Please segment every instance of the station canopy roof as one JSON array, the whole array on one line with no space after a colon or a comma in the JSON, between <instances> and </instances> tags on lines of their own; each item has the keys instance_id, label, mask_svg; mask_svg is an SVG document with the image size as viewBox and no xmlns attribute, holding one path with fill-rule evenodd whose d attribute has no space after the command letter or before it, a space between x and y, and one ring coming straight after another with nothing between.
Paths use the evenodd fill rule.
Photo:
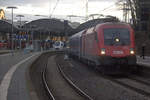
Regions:
<instances>
[{"instance_id":1,"label":"station canopy roof","mask_svg":"<svg viewBox=\"0 0 150 100\"><path fill-rule=\"evenodd\" d=\"M61 34L59 33L64 33L64 27L65 29L64 25L64 21L62 21L58 19L40 19L32 21L28 23L27 23L23 26L24 28L25 29L37 31L44 32L51 32L57 33ZM71 32L72 30L72 29L68 24L66 27L67 32Z\"/></svg>"},{"instance_id":2,"label":"station canopy roof","mask_svg":"<svg viewBox=\"0 0 150 100\"><path fill-rule=\"evenodd\" d=\"M12 29L12 26L11 21L7 20L0 20L0 32L7 33L11 33ZM18 29L15 25L13 26L14 32L16 32L18 31Z\"/></svg>"}]
</instances>

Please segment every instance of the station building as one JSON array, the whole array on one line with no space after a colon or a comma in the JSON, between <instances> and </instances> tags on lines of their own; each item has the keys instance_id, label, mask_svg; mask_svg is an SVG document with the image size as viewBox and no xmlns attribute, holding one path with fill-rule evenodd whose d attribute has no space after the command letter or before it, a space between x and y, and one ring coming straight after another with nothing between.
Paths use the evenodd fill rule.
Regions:
<instances>
[{"instance_id":1,"label":"station building","mask_svg":"<svg viewBox=\"0 0 150 100\"><path fill-rule=\"evenodd\" d=\"M138 30L139 28L141 32L142 31L150 32L150 0L135 0L137 3L136 7L135 5L136 8L135 13L136 11L137 20L137 24Z\"/></svg>"}]
</instances>

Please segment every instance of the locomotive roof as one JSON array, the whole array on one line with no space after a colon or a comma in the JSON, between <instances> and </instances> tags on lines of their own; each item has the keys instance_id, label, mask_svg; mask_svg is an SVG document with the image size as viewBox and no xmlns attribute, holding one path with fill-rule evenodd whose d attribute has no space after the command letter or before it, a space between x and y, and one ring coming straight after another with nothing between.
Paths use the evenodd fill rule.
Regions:
<instances>
[{"instance_id":1,"label":"locomotive roof","mask_svg":"<svg viewBox=\"0 0 150 100\"><path fill-rule=\"evenodd\" d=\"M119 22L119 20L115 18L99 18L101 19L97 19L86 21L88 22L83 23L75 29L75 33L80 32L82 30L90 28L96 26L96 25L108 22Z\"/></svg>"},{"instance_id":2,"label":"locomotive roof","mask_svg":"<svg viewBox=\"0 0 150 100\"><path fill-rule=\"evenodd\" d=\"M105 25L106 24L110 24L123 25L129 25L129 24L122 22L104 22L106 23L101 23Z\"/></svg>"},{"instance_id":3,"label":"locomotive roof","mask_svg":"<svg viewBox=\"0 0 150 100\"><path fill-rule=\"evenodd\" d=\"M81 31L71 36L70 38L79 37L81 36L83 32L87 30L88 31L94 30L92 29L95 27L95 29L99 28L100 26L107 25L120 25L129 26L129 24L121 22L104 22L106 23L101 23L96 25L96 26L89 28Z\"/></svg>"},{"instance_id":4,"label":"locomotive roof","mask_svg":"<svg viewBox=\"0 0 150 100\"><path fill-rule=\"evenodd\" d=\"M97 24L95 27L97 28L104 25L120 25L129 26L129 24L122 22L107 22L105 23Z\"/></svg>"}]
</instances>

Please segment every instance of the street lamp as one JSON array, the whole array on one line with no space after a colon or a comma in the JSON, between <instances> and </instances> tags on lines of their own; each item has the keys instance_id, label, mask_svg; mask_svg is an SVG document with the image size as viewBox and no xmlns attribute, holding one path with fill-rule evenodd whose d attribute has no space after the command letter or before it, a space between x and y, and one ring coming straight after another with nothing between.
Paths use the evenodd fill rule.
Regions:
<instances>
[{"instance_id":1,"label":"street lamp","mask_svg":"<svg viewBox=\"0 0 150 100\"><path fill-rule=\"evenodd\" d=\"M10 6L8 7L7 8L7 9L11 9L12 11L12 27L11 31L12 30L11 36L11 40L12 44L11 42L11 48L12 50L11 51L13 56L13 9L17 9L18 8L14 6Z\"/></svg>"},{"instance_id":2,"label":"street lamp","mask_svg":"<svg viewBox=\"0 0 150 100\"><path fill-rule=\"evenodd\" d=\"M86 22L88 19L88 4L89 0L86 0Z\"/></svg>"},{"instance_id":3,"label":"street lamp","mask_svg":"<svg viewBox=\"0 0 150 100\"><path fill-rule=\"evenodd\" d=\"M102 14L98 14L94 13L96 14L91 14L90 13L89 18L92 18L94 21L96 15L98 17L96 18L104 17L104 15Z\"/></svg>"},{"instance_id":4,"label":"street lamp","mask_svg":"<svg viewBox=\"0 0 150 100\"><path fill-rule=\"evenodd\" d=\"M88 18L84 16L72 15L67 15L67 19L68 17L71 22L72 19L70 18L76 18L74 17L78 18L76 17L81 18L83 19L84 17L84 20Z\"/></svg>"},{"instance_id":5,"label":"street lamp","mask_svg":"<svg viewBox=\"0 0 150 100\"><path fill-rule=\"evenodd\" d=\"M43 15L37 15L39 14L33 16L45 17L49 18L47 17L49 16Z\"/></svg>"},{"instance_id":6,"label":"street lamp","mask_svg":"<svg viewBox=\"0 0 150 100\"><path fill-rule=\"evenodd\" d=\"M20 28L21 26L21 18L25 16L23 15L19 15L15 16L20 18Z\"/></svg>"},{"instance_id":7,"label":"street lamp","mask_svg":"<svg viewBox=\"0 0 150 100\"><path fill-rule=\"evenodd\" d=\"M32 40L32 45L33 47L34 36L33 31L38 27L35 25L31 25L31 24L30 22L30 27Z\"/></svg>"},{"instance_id":8,"label":"street lamp","mask_svg":"<svg viewBox=\"0 0 150 100\"><path fill-rule=\"evenodd\" d=\"M21 28L21 18L25 16L23 15L19 15L15 16L20 18L20 30ZM22 44L21 37L20 40L20 49L21 51Z\"/></svg>"},{"instance_id":9,"label":"street lamp","mask_svg":"<svg viewBox=\"0 0 150 100\"><path fill-rule=\"evenodd\" d=\"M71 22L71 18L74 17L80 17L76 15L68 15L66 16L70 18L69 19Z\"/></svg>"},{"instance_id":10,"label":"street lamp","mask_svg":"<svg viewBox=\"0 0 150 100\"><path fill-rule=\"evenodd\" d=\"M43 35L41 35L42 29L39 29L40 33L39 41L40 39L41 52L43 50L41 45L42 43L42 39ZM40 15L39 16L38 14L33 16L42 17L48 18L48 16L44 15Z\"/></svg>"}]
</instances>

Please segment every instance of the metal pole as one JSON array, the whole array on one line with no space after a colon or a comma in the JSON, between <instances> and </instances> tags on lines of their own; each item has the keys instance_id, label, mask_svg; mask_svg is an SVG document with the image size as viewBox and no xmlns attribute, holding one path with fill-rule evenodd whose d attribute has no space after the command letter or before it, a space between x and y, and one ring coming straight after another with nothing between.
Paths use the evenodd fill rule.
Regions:
<instances>
[{"instance_id":1,"label":"metal pole","mask_svg":"<svg viewBox=\"0 0 150 100\"><path fill-rule=\"evenodd\" d=\"M21 18L25 16L23 15L18 15L15 17L19 17L20 21L20 29L22 29L22 28L21 25L22 27ZM20 37L19 43L20 41L19 45L20 43L20 51L22 48L22 41Z\"/></svg>"},{"instance_id":2,"label":"metal pole","mask_svg":"<svg viewBox=\"0 0 150 100\"><path fill-rule=\"evenodd\" d=\"M13 7L12 10L12 32L11 37L12 41L11 45L12 53L13 56L13 44L14 46L13 41Z\"/></svg>"},{"instance_id":3,"label":"metal pole","mask_svg":"<svg viewBox=\"0 0 150 100\"><path fill-rule=\"evenodd\" d=\"M20 17L20 28L21 26L21 15Z\"/></svg>"},{"instance_id":4,"label":"metal pole","mask_svg":"<svg viewBox=\"0 0 150 100\"><path fill-rule=\"evenodd\" d=\"M86 0L86 22L88 19L88 0Z\"/></svg>"},{"instance_id":5,"label":"metal pole","mask_svg":"<svg viewBox=\"0 0 150 100\"><path fill-rule=\"evenodd\" d=\"M40 32L40 48L42 52L42 40L41 33L41 29Z\"/></svg>"},{"instance_id":6,"label":"metal pole","mask_svg":"<svg viewBox=\"0 0 150 100\"><path fill-rule=\"evenodd\" d=\"M20 51L22 48L22 42L20 37ZM21 27L21 15L20 17L20 29Z\"/></svg>"},{"instance_id":7,"label":"metal pole","mask_svg":"<svg viewBox=\"0 0 150 100\"><path fill-rule=\"evenodd\" d=\"M17 9L17 7L10 6L8 7L7 8L7 9L11 9L12 11L12 23L11 32L12 30L11 35L11 39L10 37L11 43L11 52L13 56L13 45L14 47L13 39L14 35L13 37L13 9Z\"/></svg>"},{"instance_id":8,"label":"metal pole","mask_svg":"<svg viewBox=\"0 0 150 100\"><path fill-rule=\"evenodd\" d=\"M32 45L33 43L33 30L31 28L32 38Z\"/></svg>"},{"instance_id":9,"label":"metal pole","mask_svg":"<svg viewBox=\"0 0 150 100\"><path fill-rule=\"evenodd\" d=\"M32 39L32 45L34 49L33 42L33 29L31 27Z\"/></svg>"}]
</instances>

